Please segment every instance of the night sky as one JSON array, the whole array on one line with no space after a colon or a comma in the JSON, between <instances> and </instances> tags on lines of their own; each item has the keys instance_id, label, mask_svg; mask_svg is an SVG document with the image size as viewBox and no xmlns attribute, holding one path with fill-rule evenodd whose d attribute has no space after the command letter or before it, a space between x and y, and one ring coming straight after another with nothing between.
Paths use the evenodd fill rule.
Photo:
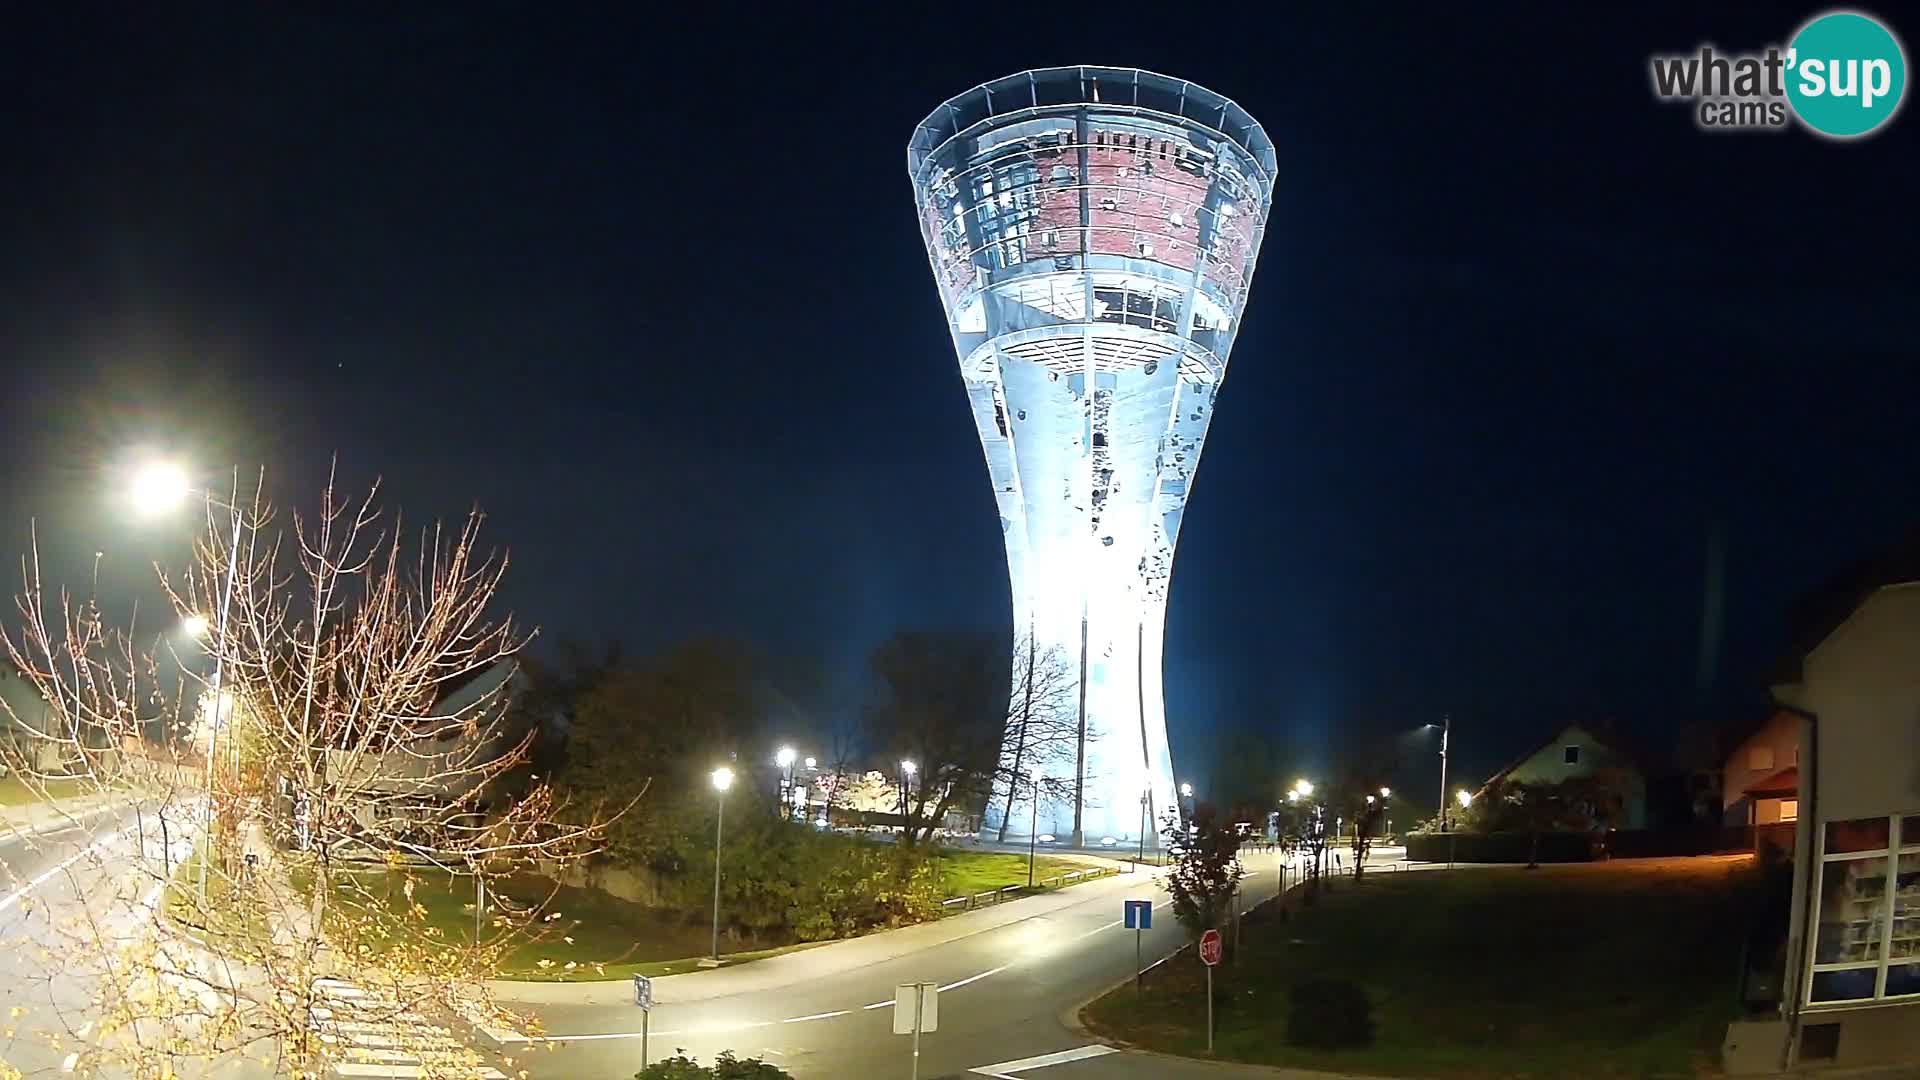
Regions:
<instances>
[{"instance_id":1,"label":"night sky","mask_svg":"<svg viewBox=\"0 0 1920 1080\"><path fill-rule=\"evenodd\" d=\"M141 445L185 456L206 471L264 462L282 493L307 495L335 452L349 480L381 474L411 517L459 512L476 500L515 559L507 600L550 639L619 637L641 652L704 633L743 637L774 657L816 657L837 674L843 706L868 648L896 627L992 626L1010 617L996 512L913 212L903 145L927 110L978 82L1029 67L1082 62L1146 66L1229 94L1266 125L1282 163L1263 256L1181 536L1167 637L1168 711L1181 773L1223 725L1253 725L1311 757L1344 730L1386 734L1452 712L1462 771L1484 773L1567 721L1613 717L1661 748L1681 724L1761 702L1794 596L1919 520L1915 114L1853 145L1788 133L1710 136L1649 93L1647 54L1782 42L1816 7L1703 6L1681 10L1312 6L1289 11L1040 4L1004 18L708 8L691 21L473 5L319 18L200 6L177 18L105 6L13 15L0 50L5 166L0 168L0 353L5 363L1 551L21 550L37 517L44 553L73 582L102 550L102 589L124 600L184 553L185 525L137 525L110 500L113 472ZM1717 531L1726 551L1725 634L1706 693L1696 686L1706 554Z\"/></svg>"}]
</instances>

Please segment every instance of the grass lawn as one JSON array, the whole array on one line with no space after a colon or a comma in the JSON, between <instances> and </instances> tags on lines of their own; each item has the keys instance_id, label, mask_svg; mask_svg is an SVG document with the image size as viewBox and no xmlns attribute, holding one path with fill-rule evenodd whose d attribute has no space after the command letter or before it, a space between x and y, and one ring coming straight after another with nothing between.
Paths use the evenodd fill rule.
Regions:
<instances>
[{"instance_id":1,"label":"grass lawn","mask_svg":"<svg viewBox=\"0 0 1920 1080\"><path fill-rule=\"evenodd\" d=\"M1292 896L1293 918L1283 923L1269 905L1246 919L1243 954L1216 970L1216 1057L1243 1062L1389 1075L1465 1077L1687 1077L1711 1062L1734 1015L1740 942L1758 893L1758 874L1748 856L1618 862L1523 869L1498 868L1371 874L1357 887L1347 878L1309 909ZM1096 1030L1144 1047L1193 1056L1205 1056L1204 972L1190 953L1161 967L1143 995L1126 986L1090 1005L1084 1017ZM1298 981L1318 977L1347 978L1364 988L1372 1004L1376 1035L1371 1047L1333 1052L1294 1048L1285 1041L1289 988Z\"/></svg>"},{"instance_id":2,"label":"grass lawn","mask_svg":"<svg viewBox=\"0 0 1920 1080\"><path fill-rule=\"evenodd\" d=\"M623 978L636 974L655 976L692 971L711 948L711 923L634 904L596 889L561 886L537 877L523 877L497 884L488 901L491 906L505 900L524 906L547 900L547 911L560 913L539 939L519 945L506 957L499 974L504 978L556 981ZM414 900L425 909L424 924L437 929L449 941L471 942L474 926L474 879L437 872L415 873ZM353 875L358 888L398 906L405 904L402 873L372 871ZM813 946L808 943L734 952L722 941L723 955L730 966Z\"/></svg>"},{"instance_id":3,"label":"grass lawn","mask_svg":"<svg viewBox=\"0 0 1920 1080\"><path fill-rule=\"evenodd\" d=\"M966 896L1013 885L1025 886L1028 880L1028 856L1014 853L948 849L937 855L946 896ZM1089 864L1069 858L1042 854L1036 859L1035 881L1069 872L1088 869Z\"/></svg>"},{"instance_id":4,"label":"grass lawn","mask_svg":"<svg viewBox=\"0 0 1920 1080\"><path fill-rule=\"evenodd\" d=\"M12 806L26 805L43 801L40 793L32 789L25 780L14 774L0 776L0 805ZM40 781L39 785L47 797L55 799L86 793L83 780L66 780L54 779Z\"/></svg>"}]
</instances>

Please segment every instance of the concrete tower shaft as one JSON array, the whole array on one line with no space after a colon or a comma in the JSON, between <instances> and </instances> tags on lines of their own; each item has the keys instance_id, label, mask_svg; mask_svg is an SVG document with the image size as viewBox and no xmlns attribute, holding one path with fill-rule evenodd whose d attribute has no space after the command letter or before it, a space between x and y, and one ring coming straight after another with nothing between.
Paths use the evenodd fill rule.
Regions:
<instances>
[{"instance_id":1,"label":"concrete tower shaft","mask_svg":"<svg viewBox=\"0 0 1920 1080\"><path fill-rule=\"evenodd\" d=\"M1038 830L1089 844L1155 842L1159 815L1177 805L1161 688L1161 645L1169 576L1183 512L1263 237L1277 159L1261 126L1230 100L1185 81L1128 68L1070 67L1023 72L976 88L941 105L916 129L907 154L920 223L996 493L1008 559L1017 634L1063 649L1075 671L1075 706L1085 748L1046 769L1064 798L1042 802ZM991 830L1004 814L1022 837L1032 816L1028 793L1002 791L988 809Z\"/></svg>"}]
</instances>

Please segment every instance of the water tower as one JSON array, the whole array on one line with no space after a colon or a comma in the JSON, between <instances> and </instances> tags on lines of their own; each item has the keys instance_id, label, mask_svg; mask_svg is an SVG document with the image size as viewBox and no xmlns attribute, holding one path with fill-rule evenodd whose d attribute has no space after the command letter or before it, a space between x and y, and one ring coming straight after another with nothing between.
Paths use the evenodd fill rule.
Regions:
<instances>
[{"instance_id":1,"label":"water tower","mask_svg":"<svg viewBox=\"0 0 1920 1080\"><path fill-rule=\"evenodd\" d=\"M1065 797L1039 806L1039 831L1088 846L1154 844L1160 815L1177 805L1162 699L1162 638L1169 579L1182 518L1261 244L1276 167L1274 148L1259 124L1231 100L1192 83L1131 68L1065 67L1022 72L975 88L940 105L915 129L907 155L920 223L999 505L1017 634L1068 656L1079 737L1072 762L1048 771ZM989 806L988 829L997 831L1002 814L1023 838L1034 809L1018 792L1010 815L1005 787Z\"/></svg>"}]
</instances>

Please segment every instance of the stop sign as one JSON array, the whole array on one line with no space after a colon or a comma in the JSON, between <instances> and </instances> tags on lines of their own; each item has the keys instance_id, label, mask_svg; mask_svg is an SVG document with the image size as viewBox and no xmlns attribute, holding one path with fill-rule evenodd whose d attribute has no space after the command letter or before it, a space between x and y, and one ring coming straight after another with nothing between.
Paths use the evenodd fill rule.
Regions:
<instances>
[{"instance_id":1,"label":"stop sign","mask_svg":"<svg viewBox=\"0 0 1920 1080\"><path fill-rule=\"evenodd\" d=\"M1207 929L1199 939L1198 947L1199 955L1204 964L1211 966L1217 965L1222 957L1222 937L1216 929Z\"/></svg>"}]
</instances>

